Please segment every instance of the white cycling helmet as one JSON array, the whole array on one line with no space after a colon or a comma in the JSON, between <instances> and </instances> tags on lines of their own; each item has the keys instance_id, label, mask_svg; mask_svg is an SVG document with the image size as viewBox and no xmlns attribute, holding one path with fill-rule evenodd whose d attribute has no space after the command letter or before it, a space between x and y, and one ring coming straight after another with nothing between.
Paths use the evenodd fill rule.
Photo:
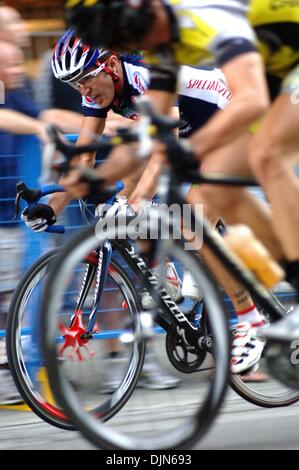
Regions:
<instances>
[{"instance_id":1,"label":"white cycling helmet","mask_svg":"<svg viewBox=\"0 0 299 470\"><path fill-rule=\"evenodd\" d=\"M54 49L52 57L52 67L55 77L66 83L75 81L87 70L105 60L112 54L106 50L93 48L83 43L81 39L77 37L74 31L70 29L58 41Z\"/></svg>"}]
</instances>

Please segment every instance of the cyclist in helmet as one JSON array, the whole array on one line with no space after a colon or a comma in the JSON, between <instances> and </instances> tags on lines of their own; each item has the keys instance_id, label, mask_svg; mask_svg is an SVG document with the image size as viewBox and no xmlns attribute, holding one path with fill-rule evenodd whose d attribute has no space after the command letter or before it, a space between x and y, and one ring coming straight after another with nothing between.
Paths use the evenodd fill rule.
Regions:
<instances>
[{"instance_id":1,"label":"cyclist in helmet","mask_svg":"<svg viewBox=\"0 0 299 470\"><path fill-rule=\"evenodd\" d=\"M88 143L93 140L95 134L100 135L105 131L108 113L113 109L118 116L117 125L123 120L133 120L137 117L133 99L141 94L148 85L148 72L140 65L138 57L133 56L124 58L102 49L93 49L85 44L75 35L73 31L69 29L59 40L53 52L52 61L52 67L55 77L68 84L82 94L82 106L84 116L78 140L78 144ZM144 366L139 383L140 387L159 390L178 387L180 380L171 374L160 365L150 345L146 352ZM24 210L22 217L28 227L35 231L39 232L47 229L48 225L56 221L56 217L72 198L64 193L58 193L50 199L49 205L39 205L38 211ZM107 358L106 374L103 383L103 390L109 393L117 388L122 377L123 371L122 354L116 341L108 338L105 343ZM84 166L94 167L96 157L95 153L87 153L80 157L80 163ZM136 176L126 180L126 191L129 191L134 180L136 185ZM118 322L114 329L120 328ZM118 202L123 206L123 200ZM111 318L112 322L117 320Z\"/></svg>"},{"instance_id":2,"label":"cyclist in helmet","mask_svg":"<svg viewBox=\"0 0 299 470\"><path fill-rule=\"evenodd\" d=\"M284 261L288 280L299 290L299 222L297 206L299 186L294 174L299 142L298 126L299 122L298 94L299 58L299 2L270 2L266 0L189 1L185 0L95 0L90 2L82 0L69 0L66 5L67 15L72 25L89 43L128 49L136 44L148 51L146 60L151 66L151 96L157 110L167 113L176 85L178 66L184 64L198 65L211 62L222 67L234 97L224 113L219 113L191 138L197 158L204 162L206 168L210 171L234 174L254 174L264 189L271 204L271 212L267 213L243 190L202 186L199 190L202 198L208 198L216 211L224 214L229 223L248 223L278 261ZM299 331L299 313L296 309L293 315L298 317ZM294 329L292 324L288 330Z\"/></svg>"},{"instance_id":3,"label":"cyclist in helmet","mask_svg":"<svg viewBox=\"0 0 299 470\"><path fill-rule=\"evenodd\" d=\"M124 118L126 122L136 119L136 111L134 105L134 97L138 96L148 85L148 72L141 66L140 57L134 55L122 57L104 49L91 48L76 36L72 30L68 30L60 39L54 49L52 59L52 69L56 78L70 85L82 94L82 107L84 116L77 144L85 144L90 142L95 134L100 135L106 130L113 129L117 125L121 125ZM51 200L51 205L55 213L59 213L71 199L66 195L56 194ZM95 153L89 153L80 157L81 164L93 167L95 162ZM135 186L138 179L134 176L130 176L126 181L126 191L130 192Z\"/></svg>"}]
</instances>

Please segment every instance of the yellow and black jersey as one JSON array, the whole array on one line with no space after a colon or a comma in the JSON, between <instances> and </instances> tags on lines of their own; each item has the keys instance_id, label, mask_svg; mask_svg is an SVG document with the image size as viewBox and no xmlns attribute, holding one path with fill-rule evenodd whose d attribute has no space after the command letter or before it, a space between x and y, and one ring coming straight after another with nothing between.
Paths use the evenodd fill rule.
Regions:
<instances>
[{"instance_id":1,"label":"yellow and black jersey","mask_svg":"<svg viewBox=\"0 0 299 470\"><path fill-rule=\"evenodd\" d=\"M267 72L282 79L299 63L299 0L251 0L248 18L251 25L254 29L258 39L258 47L264 59Z\"/></svg>"},{"instance_id":2,"label":"yellow and black jersey","mask_svg":"<svg viewBox=\"0 0 299 470\"><path fill-rule=\"evenodd\" d=\"M299 63L299 0L163 0L172 22L172 41L170 45L159 47L154 51L146 54L146 59L152 70L151 88L163 89L167 91L174 91L178 67L183 64L190 65L215 65L220 66L242 53L259 50L263 56L267 72L272 79L278 83Z\"/></svg>"},{"instance_id":3,"label":"yellow and black jersey","mask_svg":"<svg viewBox=\"0 0 299 470\"><path fill-rule=\"evenodd\" d=\"M155 51L145 52L145 61L149 64L152 71L151 88L163 89L167 91L174 91L177 72L179 65L221 65L229 60L242 53L256 50L256 40L255 35L247 20L247 15L249 11L249 0L164 0L172 25L172 42L165 46L157 47Z\"/></svg>"}]
</instances>

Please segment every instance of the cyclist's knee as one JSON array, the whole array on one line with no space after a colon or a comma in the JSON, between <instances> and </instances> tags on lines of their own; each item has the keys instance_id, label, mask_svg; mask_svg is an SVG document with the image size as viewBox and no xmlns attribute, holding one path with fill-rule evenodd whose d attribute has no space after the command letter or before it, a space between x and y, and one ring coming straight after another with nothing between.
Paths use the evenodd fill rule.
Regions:
<instances>
[{"instance_id":1,"label":"cyclist's knee","mask_svg":"<svg viewBox=\"0 0 299 470\"><path fill-rule=\"evenodd\" d=\"M237 202L239 197L239 193L238 189L229 187L208 185L204 185L201 187L201 191L203 199L207 205L214 212L209 217L209 218L216 213L219 214L224 214L232 208Z\"/></svg>"},{"instance_id":2,"label":"cyclist's knee","mask_svg":"<svg viewBox=\"0 0 299 470\"><path fill-rule=\"evenodd\" d=\"M283 164L283 160L281 156L280 146L275 144L266 143L263 145L257 144L251 146L249 157L249 165L254 174L261 183L270 179L275 178L275 175L280 173Z\"/></svg>"}]
</instances>

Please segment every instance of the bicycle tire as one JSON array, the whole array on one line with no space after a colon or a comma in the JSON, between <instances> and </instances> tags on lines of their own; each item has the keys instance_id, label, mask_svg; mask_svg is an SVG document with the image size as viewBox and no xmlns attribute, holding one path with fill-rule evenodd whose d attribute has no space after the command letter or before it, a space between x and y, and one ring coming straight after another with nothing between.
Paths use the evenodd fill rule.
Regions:
<instances>
[{"instance_id":1,"label":"bicycle tire","mask_svg":"<svg viewBox=\"0 0 299 470\"><path fill-rule=\"evenodd\" d=\"M266 358L262 354L258 370L267 375L266 376L265 385L261 384L255 384L248 382L244 382L242 376L236 375L230 375L230 385L237 394L247 401L257 406L265 408L273 408L289 406L299 401L299 392L295 387L293 388L285 386L282 390L282 385L274 377L269 369ZM286 313L290 307L287 296L286 305L272 292L273 301L278 305L279 310ZM257 305L259 310L262 311L267 321L271 323L271 318L263 309L259 303L255 298L255 302ZM267 345L265 347L266 350Z\"/></svg>"},{"instance_id":2,"label":"bicycle tire","mask_svg":"<svg viewBox=\"0 0 299 470\"><path fill-rule=\"evenodd\" d=\"M8 317L7 332L7 352L10 369L15 382L20 394L29 407L41 418L46 422L56 427L67 430L76 430L74 426L61 408L50 403L47 399L34 389L27 373L25 362L22 355L20 333L20 324L21 320L23 303L30 289L34 284L35 279L47 274L50 263L57 257L60 250L56 249L44 255L34 263L24 275L15 292L12 300ZM103 406L97 411L103 414L105 420L110 418L122 405L124 397L120 394L117 399L112 395L103 410ZM135 293L134 289L125 273L113 262L114 267L121 275L130 290L135 306L135 314L139 308L138 304L139 300ZM144 355L144 345L140 344L138 363L135 373L139 377L139 370L142 366ZM129 383L129 387L125 394L126 396L131 389ZM110 408L109 403L114 403Z\"/></svg>"},{"instance_id":3,"label":"bicycle tire","mask_svg":"<svg viewBox=\"0 0 299 470\"><path fill-rule=\"evenodd\" d=\"M224 311L219 291L204 268L196 257L185 251L180 243L176 241L171 241L171 252L175 254L179 253L181 258L187 262L189 270L192 262L192 272L197 273L197 280L203 288L210 317L210 321L215 337L215 344L213 354L215 361L215 367L213 377L203 403L192 415L183 425L162 437L154 435L150 440L137 433L137 437L133 438L127 434L120 434L87 413L82 408L70 386L61 373L57 359L55 342L56 326L55 316L60 302L59 295L63 295L64 284L70 270L85 252L90 252L99 241L99 237L95 235L95 227L89 227L78 235L65 247L57 260L55 277L52 272L50 286L50 295L43 299L42 334L44 351L50 383L57 400L61 403L76 426L93 444L102 449L181 449L192 446L196 443L206 434L218 412L223 401L228 381L229 361L230 352L229 345L229 335L226 316ZM105 233L109 240L109 234Z\"/></svg>"},{"instance_id":4,"label":"bicycle tire","mask_svg":"<svg viewBox=\"0 0 299 470\"><path fill-rule=\"evenodd\" d=\"M270 392L267 396L266 392L259 392L255 389L251 389L247 383L242 380L242 377L238 376L231 375L229 382L232 389L241 397L247 401L257 406L265 408L272 408L289 406L293 404L298 402L299 398L299 391L294 389L287 390L276 397L271 396Z\"/></svg>"},{"instance_id":5,"label":"bicycle tire","mask_svg":"<svg viewBox=\"0 0 299 470\"><path fill-rule=\"evenodd\" d=\"M75 428L61 410L40 397L40 399L33 393L26 376L26 367L23 362L18 351L18 343L17 336L19 336L19 312L28 288L36 277L44 270L46 270L50 262L58 255L59 249L51 251L40 258L28 269L19 283L13 295L9 310L6 331L6 345L9 367L15 383L18 390L25 402L35 413L38 416L46 422L56 427L67 430L75 430Z\"/></svg>"}]
</instances>

